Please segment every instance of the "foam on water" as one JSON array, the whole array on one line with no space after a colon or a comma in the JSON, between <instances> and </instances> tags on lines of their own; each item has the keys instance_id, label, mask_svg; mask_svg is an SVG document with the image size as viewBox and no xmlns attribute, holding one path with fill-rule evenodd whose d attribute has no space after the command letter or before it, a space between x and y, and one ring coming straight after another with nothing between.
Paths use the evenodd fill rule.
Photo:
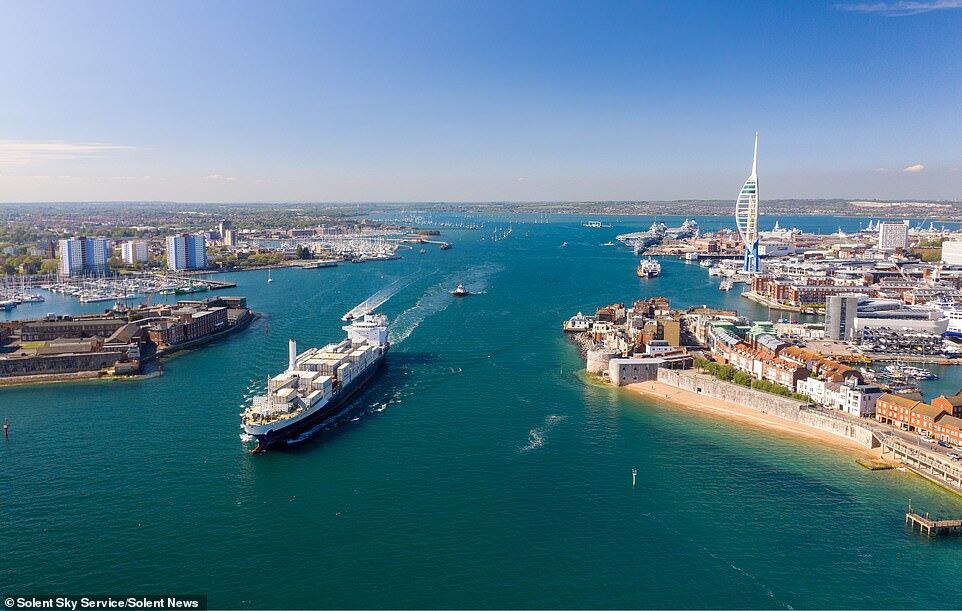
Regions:
<instances>
[{"instance_id":1,"label":"foam on water","mask_svg":"<svg viewBox=\"0 0 962 611\"><path fill-rule=\"evenodd\" d=\"M373 311L380 307L401 290L412 283L417 277L416 273L396 280L384 288L376 292L350 310L348 314L353 317L369 312Z\"/></svg>"},{"instance_id":2,"label":"foam on water","mask_svg":"<svg viewBox=\"0 0 962 611\"><path fill-rule=\"evenodd\" d=\"M542 447L545 441L545 437L550 430L559 422L567 418L567 416L553 414L546 417L543 425L539 427L534 428L529 431L529 439L527 444L520 448L520 452L527 452Z\"/></svg>"}]
</instances>

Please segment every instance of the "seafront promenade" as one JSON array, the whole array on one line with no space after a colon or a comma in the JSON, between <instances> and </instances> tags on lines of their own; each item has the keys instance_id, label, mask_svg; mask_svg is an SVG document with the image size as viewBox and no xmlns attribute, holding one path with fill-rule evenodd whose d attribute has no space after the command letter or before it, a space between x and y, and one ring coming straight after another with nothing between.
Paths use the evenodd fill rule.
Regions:
<instances>
[{"instance_id":1,"label":"seafront promenade","mask_svg":"<svg viewBox=\"0 0 962 611\"><path fill-rule=\"evenodd\" d=\"M657 379L628 385L629 390L691 410L714 415L736 422L806 438L847 450L857 456L877 458L888 464L902 465L921 476L962 496L962 467L937 446L921 445L916 435L883 426L871 420L861 419L794 400L776 396L720 380L696 371L659 369Z\"/></svg>"}]
</instances>

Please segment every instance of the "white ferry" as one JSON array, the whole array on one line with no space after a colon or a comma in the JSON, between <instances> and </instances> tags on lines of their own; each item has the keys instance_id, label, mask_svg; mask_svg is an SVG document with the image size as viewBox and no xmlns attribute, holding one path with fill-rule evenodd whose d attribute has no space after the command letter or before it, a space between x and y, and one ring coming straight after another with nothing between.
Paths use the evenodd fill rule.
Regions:
<instances>
[{"instance_id":1,"label":"white ferry","mask_svg":"<svg viewBox=\"0 0 962 611\"><path fill-rule=\"evenodd\" d=\"M941 298L931 302L927 306L942 312L949 320L947 329L944 334L946 337L962 338L962 306L949 299Z\"/></svg>"},{"instance_id":2,"label":"white ferry","mask_svg":"<svg viewBox=\"0 0 962 611\"><path fill-rule=\"evenodd\" d=\"M653 259L649 258L640 262L636 270L636 274L640 277L647 278L651 278L659 276L661 272L661 266L659 262Z\"/></svg>"}]
</instances>

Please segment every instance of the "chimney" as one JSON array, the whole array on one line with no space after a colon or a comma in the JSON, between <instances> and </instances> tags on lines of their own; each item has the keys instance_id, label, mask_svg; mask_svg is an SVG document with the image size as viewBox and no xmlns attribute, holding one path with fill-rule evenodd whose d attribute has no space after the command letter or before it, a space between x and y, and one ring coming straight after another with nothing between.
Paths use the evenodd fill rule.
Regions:
<instances>
[{"instance_id":1,"label":"chimney","mask_svg":"<svg viewBox=\"0 0 962 611\"><path fill-rule=\"evenodd\" d=\"M293 371L295 368L295 363L297 355L297 350L296 341L293 339L289 339L289 364L288 371Z\"/></svg>"}]
</instances>

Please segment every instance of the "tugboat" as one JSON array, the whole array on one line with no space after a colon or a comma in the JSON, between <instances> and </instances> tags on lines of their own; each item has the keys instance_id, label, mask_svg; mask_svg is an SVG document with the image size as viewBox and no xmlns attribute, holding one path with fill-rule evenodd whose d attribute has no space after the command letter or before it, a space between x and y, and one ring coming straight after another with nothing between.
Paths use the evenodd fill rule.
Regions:
<instances>
[{"instance_id":1,"label":"tugboat","mask_svg":"<svg viewBox=\"0 0 962 611\"><path fill-rule=\"evenodd\" d=\"M451 295L458 297L464 297L472 294L466 289L462 283L459 283L455 289L451 291Z\"/></svg>"}]
</instances>

